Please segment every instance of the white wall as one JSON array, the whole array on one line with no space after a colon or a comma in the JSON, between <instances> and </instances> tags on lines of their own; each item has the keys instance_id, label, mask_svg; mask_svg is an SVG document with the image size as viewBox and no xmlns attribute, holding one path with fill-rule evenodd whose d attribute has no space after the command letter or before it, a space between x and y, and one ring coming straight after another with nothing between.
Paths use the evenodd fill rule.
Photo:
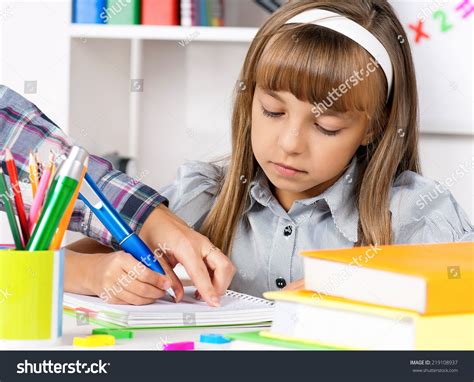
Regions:
<instances>
[{"instance_id":1,"label":"white wall","mask_svg":"<svg viewBox=\"0 0 474 382\"><path fill-rule=\"evenodd\" d=\"M70 2L58 0L47 1L33 0L26 1L18 0L0 0L0 83L8 86L29 99L33 102L66 131L68 130L68 99L69 85L68 81L69 65L69 39L66 33L70 18ZM0 243L13 242L5 215L0 212ZM29 94L25 94L25 81L36 81L36 91L29 85Z\"/></svg>"},{"instance_id":2,"label":"white wall","mask_svg":"<svg viewBox=\"0 0 474 382\"><path fill-rule=\"evenodd\" d=\"M25 88L25 81L37 81L37 93L26 94L28 98L49 115L55 121L67 131L68 111L68 93L69 85L67 80L69 71L69 41L67 30L69 23L71 10L69 1L46 1L34 0L26 1L18 0L14 1L0 0L0 82L23 95Z\"/></svg>"},{"instance_id":3,"label":"white wall","mask_svg":"<svg viewBox=\"0 0 474 382\"><path fill-rule=\"evenodd\" d=\"M474 220L474 178L473 174L474 170L474 136L460 136L428 134L422 134L420 144L420 154L421 158L423 175L430 178L435 179L448 185L454 184L447 188L450 190L469 216L472 223Z\"/></svg>"}]
</instances>

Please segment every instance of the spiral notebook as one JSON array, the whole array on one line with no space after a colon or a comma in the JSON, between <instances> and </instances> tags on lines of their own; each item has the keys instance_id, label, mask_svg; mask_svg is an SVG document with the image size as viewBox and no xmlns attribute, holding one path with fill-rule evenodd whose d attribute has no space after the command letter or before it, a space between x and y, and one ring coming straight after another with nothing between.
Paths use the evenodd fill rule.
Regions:
<instances>
[{"instance_id":1,"label":"spiral notebook","mask_svg":"<svg viewBox=\"0 0 474 382\"><path fill-rule=\"evenodd\" d=\"M228 290L225 295L221 297L221 307L210 307L204 302L194 298L195 287L185 287L185 295L182 301L175 304L169 296L163 298L150 305L137 306L109 304L96 297L65 293L64 298L65 309L75 311L76 314L85 315L92 321L103 324L108 324L114 326L133 328L151 328L209 326L269 326L271 322L274 308L274 303L268 300Z\"/></svg>"}]
</instances>

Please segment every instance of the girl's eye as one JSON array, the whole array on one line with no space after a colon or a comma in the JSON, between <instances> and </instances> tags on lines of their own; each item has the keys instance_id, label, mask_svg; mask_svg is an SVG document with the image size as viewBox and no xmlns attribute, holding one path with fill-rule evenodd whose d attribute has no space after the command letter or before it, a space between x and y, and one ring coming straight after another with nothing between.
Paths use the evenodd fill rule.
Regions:
<instances>
[{"instance_id":1,"label":"girl's eye","mask_svg":"<svg viewBox=\"0 0 474 382\"><path fill-rule=\"evenodd\" d=\"M264 116L271 118L276 118L284 114L285 113L281 113L271 112L267 110L262 106L262 112Z\"/></svg>"},{"instance_id":2,"label":"girl's eye","mask_svg":"<svg viewBox=\"0 0 474 382\"><path fill-rule=\"evenodd\" d=\"M330 136L334 136L338 134L339 132L339 130L334 131L332 130L328 130L319 125L320 124L315 123L315 127L322 133L325 135Z\"/></svg>"}]
</instances>

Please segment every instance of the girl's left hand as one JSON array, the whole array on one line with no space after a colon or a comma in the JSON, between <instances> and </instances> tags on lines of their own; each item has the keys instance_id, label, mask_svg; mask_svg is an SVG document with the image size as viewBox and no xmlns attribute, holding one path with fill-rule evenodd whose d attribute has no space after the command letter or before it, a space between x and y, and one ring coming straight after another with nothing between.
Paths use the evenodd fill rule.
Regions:
<instances>
[{"instance_id":1,"label":"girl's left hand","mask_svg":"<svg viewBox=\"0 0 474 382\"><path fill-rule=\"evenodd\" d=\"M285 287L283 289L284 291L293 290L297 290L304 289L304 279L300 279L289 284Z\"/></svg>"}]
</instances>

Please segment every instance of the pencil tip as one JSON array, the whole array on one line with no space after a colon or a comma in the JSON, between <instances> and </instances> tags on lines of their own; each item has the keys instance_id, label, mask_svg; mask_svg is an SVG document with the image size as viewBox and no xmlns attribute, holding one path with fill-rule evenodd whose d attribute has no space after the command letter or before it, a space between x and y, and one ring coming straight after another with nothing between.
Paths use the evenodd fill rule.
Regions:
<instances>
[{"instance_id":1,"label":"pencil tip","mask_svg":"<svg viewBox=\"0 0 474 382\"><path fill-rule=\"evenodd\" d=\"M168 293L174 300L176 303L176 294L175 294L173 289L171 288L169 288L166 290Z\"/></svg>"},{"instance_id":2,"label":"pencil tip","mask_svg":"<svg viewBox=\"0 0 474 382\"><path fill-rule=\"evenodd\" d=\"M13 159L12 153L11 152L9 148L5 148L5 156L7 160Z\"/></svg>"}]
</instances>

